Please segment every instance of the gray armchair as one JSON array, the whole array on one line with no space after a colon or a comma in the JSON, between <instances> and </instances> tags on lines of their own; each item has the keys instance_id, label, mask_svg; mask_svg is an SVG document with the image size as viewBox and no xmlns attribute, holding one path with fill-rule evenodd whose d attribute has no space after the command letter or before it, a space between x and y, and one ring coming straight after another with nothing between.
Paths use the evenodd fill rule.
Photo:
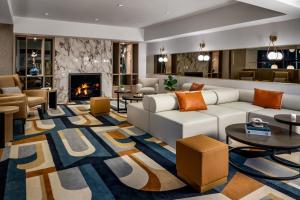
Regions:
<instances>
[{"instance_id":1,"label":"gray armchair","mask_svg":"<svg viewBox=\"0 0 300 200\"><path fill-rule=\"evenodd\" d=\"M137 93L141 93L145 95L150 94L157 94L159 90L159 79L157 78L141 78L143 79L139 79L139 83L137 85Z\"/></svg>"}]
</instances>

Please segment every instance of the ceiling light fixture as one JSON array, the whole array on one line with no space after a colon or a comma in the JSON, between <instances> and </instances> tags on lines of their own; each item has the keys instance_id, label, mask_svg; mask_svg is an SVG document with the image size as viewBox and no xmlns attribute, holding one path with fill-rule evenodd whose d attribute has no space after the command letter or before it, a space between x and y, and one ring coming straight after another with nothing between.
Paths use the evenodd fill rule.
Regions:
<instances>
[{"instance_id":1,"label":"ceiling light fixture","mask_svg":"<svg viewBox=\"0 0 300 200\"><path fill-rule=\"evenodd\" d=\"M46 13L43 14L46 16L48 16L50 14L46 12Z\"/></svg>"},{"instance_id":2,"label":"ceiling light fixture","mask_svg":"<svg viewBox=\"0 0 300 200\"><path fill-rule=\"evenodd\" d=\"M99 18L95 18L95 22L98 22L99 20Z\"/></svg>"},{"instance_id":3,"label":"ceiling light fixture","mask_svg":"<svg viewBox=\"0 0 300 200\"><path fill-rule=\"evenodd\" d=\"M119 7L124 7L125 5L120 3L116 5Z\"/></svg>"},{"instance_id":4,"label":"ceiling light fixture","mask_svg":"<svg viewBox=\"0 0 300 200\"><path fill-rule=\"evenodd\" d=\"M165 53L165 49L164 48L160 48L160 55L158 59L159 62L161 63L165 62L164 63L168 62L168 58L166 54Z\"/></svg>"},{"instance_id":5,"label":"ceiling light fixture","mask_svg":"<svg viewBox=\"0 0 300 200\"><path fill-rule=\"evenodd\" d=\"M280 52L275 45L275 43L277 40L277 36L271 35L269 37L270 41L269 46L267 53L267 58L270 60L276 61L284 59L283 58L283 54L280 49Z\"/></svg>"},{"instance_id":6,"label":"ceiling light fixture","mask_svg":"<svg viewBox=\"0 0 300 200\"><path fill-rule=\"evenodd\" d=\"M210 56L207 54L203 52L203 48L205 47L205 43L200 43L200 54L198 56L198 61L202 61L201 62L205 61L209 61L210 60Z\"/></svg>"}]
</instances>

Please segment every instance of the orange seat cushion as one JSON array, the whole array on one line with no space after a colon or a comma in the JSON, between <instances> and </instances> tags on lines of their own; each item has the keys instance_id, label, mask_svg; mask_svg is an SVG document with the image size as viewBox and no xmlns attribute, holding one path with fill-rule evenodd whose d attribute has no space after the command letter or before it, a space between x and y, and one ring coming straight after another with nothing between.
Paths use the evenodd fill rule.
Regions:
<instances>
[{"instance_id":1,"label":"orange seat cushion","mask_svg":"<svg viewBox=\"0 0 300 200\"><path fill-rule=\"evenodd\" d=\"M195 83L193 82L190 88L190 91L199 91L203 89L204 85L204 84Z\"/></svg>"},{"instance_id":2,"label":"orange seat cushion","mask_svg":"<svg viewBox=\"0 0 300 200\"><path fill-rule=\"evenodd\" d=\"M204 100L201 92L176 92L177 100L178 98L179 109L181 112L192 111L203 110L207 110L207 108L206 104Z\"/></svg>"},{"instance_id":3,"label":"orange seat cushion","mask_svg":"<svg viewBox=\"0 0 300 200\"><path fill-rule=\"evenodd\" d=\"M280 91L271 91L259 89L255 88L255 90L253 102L254 105L260 106L264 108L281 109L282 103L282 98L284 93Z\"/></svg>"}]
</instances>

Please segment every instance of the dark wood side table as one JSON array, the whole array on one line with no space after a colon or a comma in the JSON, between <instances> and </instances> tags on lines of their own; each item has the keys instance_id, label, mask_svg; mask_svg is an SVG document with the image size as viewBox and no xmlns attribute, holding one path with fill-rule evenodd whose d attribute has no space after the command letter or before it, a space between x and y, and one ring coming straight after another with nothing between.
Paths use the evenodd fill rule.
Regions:
<instances>
[{"instance_id":1,"label":"dark wood side table","mask_svg":"<svg viewBox=\"0 0 300 200\"><path fill-rule=\"evenodd\" d=\"M292 130L293 126L300 126L300 118L299 114L296 118L297 119L293 121L292 118L290 114L277 114L279 115L275 115L274 118L277 121L281 123L289 125L289 135L293 134L292 133Z\"/></svg>"},{"instance_id":2,"label":"dark wood side table","mask_svg":"<svg viewBox=\"0 0 300 200\"><path fill-rule=\"evenodd\" d=\"M129 90L117 90L113 91L117 94L117 112L121 113L119 112L124 111L126 112L126 109L120 109L120 94L129 94L132 92Z\"/></svg>"},{"instance_id":3,"label":"dark wood side table","mask_svg":"<svg viewBox=\"0 0 300 200\"><path fill-rule=\"evenodd\" d=\"M56 109L57 109L57 91L56 89L52 89L48 91L48 98L49 104L49 108Z\"/></svg>"},{"instance_id":4,"label":"dark wood side table","mask_svg":"<svg viewBox=\"0 0 300 200\"><path fill-rule=\"evenodd\" d=\"M5 143L10 141L13 140L13 114L19 111L19 107L17 106L0 106L0 148L4 148L5 147Z\"/></svg>"},{"instance_id":5,"label":"dark wood side table","mask_svg":"<svg viewBox=\"0 0 300 200\"><path fill-rule=\"evenodd\" d=\"M235 124L226 127L226 141L228 145L229 138L251 146L245 146L232 148L228 151L239 154L245 157L251 157L249 158L258 157L262 157L269 156L275 161L281 164L292 167L300 169L300 165L295 163L286 162L282 159L279 159L276 155L285 153L294 152L298 152L300 147L300 135L294 132L289 135L287 130L282 128L270 125L269 126L271 130L271 136L263 136L257 135L247 134L245 128L245 123ZM246 174L257 177L265 179L276 180L290 180L300 178L300 173L292 176L286 177L281 177L265 175L247 170L231 159L229 159L229 163L238 170ZM252 151L254 150L263 150L261 151Z\"/></svg>"}]
</instances>

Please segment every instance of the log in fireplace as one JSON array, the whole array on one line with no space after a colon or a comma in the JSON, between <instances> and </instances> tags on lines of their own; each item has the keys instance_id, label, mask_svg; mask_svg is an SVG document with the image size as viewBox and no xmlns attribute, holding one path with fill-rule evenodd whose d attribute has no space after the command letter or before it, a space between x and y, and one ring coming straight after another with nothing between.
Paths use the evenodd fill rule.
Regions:
<instances>
[{"instance_id":1,"label":"log in fireplace","mask_svg":"<svg viewBox=\"0 0 300 200\"><path fill-rule=\"evenodd\" d=\"M69 101L76 100L86 100L90 98L90 97L94 97L101 96L101 90L102 86L101 79L101 73L70 73L69 76Z\"/></svg>"}]
</instances>

